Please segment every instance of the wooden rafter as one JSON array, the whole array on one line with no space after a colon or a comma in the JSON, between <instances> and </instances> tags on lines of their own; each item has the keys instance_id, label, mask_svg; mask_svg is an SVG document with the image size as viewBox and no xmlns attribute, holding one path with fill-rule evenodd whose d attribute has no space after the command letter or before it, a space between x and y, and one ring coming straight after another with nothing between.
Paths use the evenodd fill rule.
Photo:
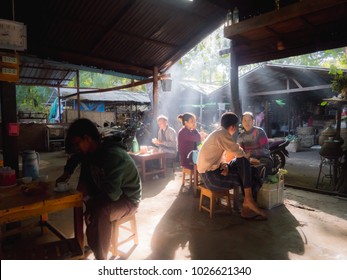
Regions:
<instances>
[{"instance_id":1,"label":"wooden rafter","mask_svg":"<svg viewBox=\"0 0 347 280\"><path fill-rule=\"evenodd\" d=\"M261 92L256 92L250 93L247 95L252 96L259 96L270 95L295 93L296 92L303 92L310 91L327 89L331 88L331 84L327 85L323 85L306 87L301 88L289 89L278 90Z\"/></svg>"},{"instance_id":2,"label":"wooden rafter","mask_svg":"<svg viewBox=\"0 0 347 280\"><path fill-rule=\"evenodd\" d=\"M143 68L138 66L130 65L123 63L114 61L107 59L103 59L98 57L94 57L83 54L70 51L63 51L58 49L54 50L53 48L47 49L49 48L41 48L37 50L37 51L48 56L61 61L67 61L72 64L79 64L83 63L87 66L92 64L93 65L97 64L101 68L108 70L112 70L117 72L126 73L135 73L141 76L146 76L148 77L152 75L152 71L146 68Z\"/></svg>"},{"instance_id":3,"label":"wooden rafter","mask_svg":"<svg viewBox=\"0 0 347 280\"><path fill-rule=\"evenodd\" d=\"M248 19L246 21L235 24L228 27L225 27L224 32L225 37L230 38L238 34L246 32L251 30L255 30L261 28L281 22L310 13L321 10L341 4L346 2L346 0L307 0L300 2L296 3L277 10L272 11L263 15Z\"/></svg>"}]
</instances>

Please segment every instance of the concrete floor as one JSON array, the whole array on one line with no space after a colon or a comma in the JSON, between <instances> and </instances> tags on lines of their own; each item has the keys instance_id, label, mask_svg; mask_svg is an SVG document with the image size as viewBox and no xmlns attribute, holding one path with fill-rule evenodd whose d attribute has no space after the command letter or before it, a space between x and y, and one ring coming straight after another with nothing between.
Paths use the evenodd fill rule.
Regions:
<instances>
[{"instance_id":1,"label":"concrete floor","mask_svg":"<svg viewBox=\"0 0 347 280\"><path fill-rule=\"evenodd\" d=\"M277 259L312 260L347 259L347 200L341 197L310 192L286 187L284 205L266 211L269 217L268 221L250 221L242 219L237 213L218 212L212 220L207 213L198 211L198 203L199 199L194 197L191 191L178 194L181 182L180 172L173 173L170 169L165 178L148 181L143 184L143 197L137 216L137 220L140 244L136 247L125 247L121 248L128 254L121 258L134 260L153 259L199 260L208 259L269 260ZM49 178L53 180L59 176L66 158L63 152L41 154L40 174L49 174ZM54 213L50 215L51 222L62 228L66 235L71 235L72 211L66 211L59 213ZM304 173L307 163L296 160L294 153L286 168L293 170L292 165L298 166L305 176L312 171ZM30 237L37 241L42 238L34 234ZM75 185L77 178L77 173L72 181ZM315 182L316 177L312 175L310 180ZM289 176L294 177L296 170ZM87 259L94 259L91 254Z\"/></svg>"}]
</instances>

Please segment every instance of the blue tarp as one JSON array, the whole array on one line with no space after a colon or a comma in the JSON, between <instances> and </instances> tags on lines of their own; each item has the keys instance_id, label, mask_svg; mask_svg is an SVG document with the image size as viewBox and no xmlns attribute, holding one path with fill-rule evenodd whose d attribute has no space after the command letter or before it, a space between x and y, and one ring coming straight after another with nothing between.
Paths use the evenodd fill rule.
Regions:
<instances>
[{"instance_id":1,"label":"blue tarp","mask_svg":"<svg viewBox=\"0 0 347 280\"><path fill-rule=\"evenodd\" d=\"M105 106L104 102L81 102L80 105L80 110L83 111L88 111L101 112L105 112ZM77 108L77 104L75 104L75 109Z\"/></svg>"},{"instance_id":2,"label":"blue tarp","mask_svg":"<svg viewBox=\"0 0 347 280\"><path fill-rule=\"evenodd\" d=\"M52 104L51 107L49 115L49 122L51 123L55 123L60 121L58 109L58 98L56 98ZM63 111L63 107L61 103L61 107L60 112L62 115Z\"/></svg>"}]
</instances>

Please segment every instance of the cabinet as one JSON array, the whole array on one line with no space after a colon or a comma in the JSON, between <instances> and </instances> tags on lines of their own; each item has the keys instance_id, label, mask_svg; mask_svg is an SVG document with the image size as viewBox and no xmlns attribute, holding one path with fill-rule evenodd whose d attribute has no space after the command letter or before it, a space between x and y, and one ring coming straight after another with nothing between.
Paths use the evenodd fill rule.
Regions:
<instances>
[{"instance_id":1,"label":"cabinet","mask_svg":"<svg viewBox=\"0 0 347 280\"><path fill-rule=\"evenodd\" d=\"M65 127L62 125L46 125L46 149L47 151L51 151L57 148L64 148L65 146Z\"/></svg>"}]
</instances>

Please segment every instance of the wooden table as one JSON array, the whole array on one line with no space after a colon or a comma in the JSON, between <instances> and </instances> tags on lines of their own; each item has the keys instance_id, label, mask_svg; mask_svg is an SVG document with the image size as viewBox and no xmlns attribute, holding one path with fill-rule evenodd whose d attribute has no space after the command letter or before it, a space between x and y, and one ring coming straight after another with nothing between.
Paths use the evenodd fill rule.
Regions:
<instances>
[{"instance_id":1,"label":"wooden table","mask_svg":"<svg viewBox=\"0 0 347 280\"><path fill-rule=\"evenodd\" d=\"M130 153L129 151L129 155L132 157L135 162L140 163L141 167L141 177L142 181L146 180L147 176L151 175L155 175L162 174L165 178L166 170L166 160L165 153L163 152L156 152L143 154L137 153L138 154ZM146 163L154 160L159 161L159 165L160 165L157 169L151 170L146 168Z\"/></svg>"},{"instance_id":2,"label":"wooden table","mask_svg":"<svg viewBox=\"0 0 347 280\"><path fill-rule=\"evenodd\" d=\"M82 193L75 191L71 191L60 193L53 192L53 183L51 183L47 191L41 194L37 194L29 196L24 194L21 190L21 186L9 187L0 187L0 225L2 226L11 223L35 217L43 217L42 221L42 225L47 227L60 238L61 241L44 244L39 248L35 248L34 257L32 252L26 252L24 257L19 254L24 252L18 252L18 256L14 255L11 257L24 259L28 258L41 259L45 258L60 259L67 257L72 257L83 254L83 240L84 236L83 231L83 198ZM65 238L61 232L48 223L48 213L60 211L69 208L74 208L74 238L70 239ZM2 238L9 234L8 232L0 233L0 237ZM0 245L0 256L2 260L2 245Z\"/></svg>"}]
</instances>

